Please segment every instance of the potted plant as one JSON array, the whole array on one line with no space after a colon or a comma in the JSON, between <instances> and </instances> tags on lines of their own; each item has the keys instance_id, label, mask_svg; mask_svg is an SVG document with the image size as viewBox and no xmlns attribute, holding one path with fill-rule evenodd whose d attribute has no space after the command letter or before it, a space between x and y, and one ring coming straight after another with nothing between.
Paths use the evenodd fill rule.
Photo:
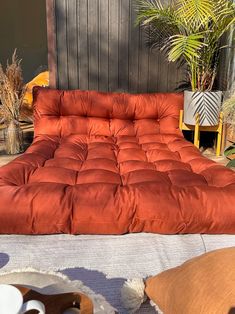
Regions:
<instances>
[{"instance_id":1,"label":"potted plant","mask_svg":"<svg viewBox=\"0 0 235 314\"><path fill-rule=\"evenodd\" d=\"M5 137L6 151L9 154L16 154L22 152L23 148L23 140L22 131L19 124L20 108L23 100L24 94L24 86L23 79L22 75L21 62L18 58L15 50L13 54L11 63L7 63L6 69L4 70L0 63L0 108L1 122L5 124L5 129L4 133Z\"/></svg>"},{"instance_id":2,"label":"potted plant","mask_svg":"<svg viewBox=\"0 0 235 314\"><path fill-rule=\"evenodd\" d=\"M230 142L235 141L235 96L235 92L223 103L223 107L224 119L227 124L228 124L228 128L230 135L229 137L230 141ZM225 149L224 154L230 161L229 162L227 165L229 167L235 167L235 142L234 143L230 145Z\"/></svg>"},{"instance_id":3,"label":"potted plant","mask_svg":"<svg viewBox=\"0 0 235 314\"><path fill-rule=\"evenodd\" d=\"M184 110L184 123L195 125L195 117L198 112L200 116L200 125L216 125L218 122L218 117L221 105L222 92L213 90L215 80L217 72L221 49L228 46L222 44L221 39L223 35L228 34L235 21L235 4L229 0L171 0L168 5L164 0L139 0L137 3L137 23L143 26L148 31L150 46L159 48L167 54L167 57L170 62L180 62L186 64L187 72L191 87L191 91L185 91Z\"/></svg>"}]
</instances>

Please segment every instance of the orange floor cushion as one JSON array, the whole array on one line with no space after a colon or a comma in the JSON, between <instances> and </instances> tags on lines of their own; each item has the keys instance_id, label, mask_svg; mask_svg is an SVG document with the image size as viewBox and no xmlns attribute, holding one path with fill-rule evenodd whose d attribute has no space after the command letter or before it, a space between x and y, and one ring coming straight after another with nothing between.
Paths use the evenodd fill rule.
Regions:
<instances>
[{"instance_id":1,"label":"orange floor cushion","mask_svg":"<svg viewBox=\"0 0 235 314\"><path fill-rule=\"evenodd\" d=\"M130 232L150 232L167 234L186 233L235 233L235 172L215 163L202 156L198 149L184 139L178 127L179 110L183 107L183 94L143 94L107 93L91 91L62 91L36 87L34 91L34 115L35 135L33 143L24 154L0 169L0 215L1 219L0 233L33 234L67 233L78 234L122 234Z\"/></svg>"},{"instance_id":2,"label":"orange floor cushion","mask_svg":"<svg viewBox=\"0 0 235 314\"><path fill-rule=\"evenodd\" d=\"M165 271L157 275L147 279L145 291L148 296L161 310L165 314L215 314L235 314L235 247L231 247L213 251L191 259L179 266Z\"/></svg>"}]
</instances>

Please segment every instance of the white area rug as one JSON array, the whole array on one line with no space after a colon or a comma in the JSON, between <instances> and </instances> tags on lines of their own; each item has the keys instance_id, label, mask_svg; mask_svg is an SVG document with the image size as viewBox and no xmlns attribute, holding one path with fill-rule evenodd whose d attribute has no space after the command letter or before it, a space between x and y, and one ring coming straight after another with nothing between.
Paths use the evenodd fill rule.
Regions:
<instances>
[{"instance_id":1,"label":"white area rug","mask_svg":"<svg viewBox=\"0 0 235 314\"><path fill-rule=\"evenodd\" d=\"M41 236L26 236L4 235L0 235L0 265L1 271L9 271L22 268L31 267L47 271L59 271L67 276L72 280L81 280L84 284L92 289L96 293L104 296L107 301L120 313L126 313L120 302L120 289L126 278L145 277L156 274L168 268L176 266L193 257L218 248L235 246L235 236L225 235L202 235L167 235L147 234L143 233L141 234L130 234L122 236L77 236L63 235ZM154 313L153 308L147 303L140 309L139 313Z\"/></svg>"},{"instance_id":2,"label":"white area rug","mask_svg":"<svg viewBox=\"0 0 235 314\"><path fill-rule=\"evenodd\" d=\"M103 314L104 312L108 314L115 314L115 310L107 303L103 296L96 294L89 288L85 286L81 281L77 280L72 281L68 279L68 277L62 274L53 272L44 272L36 270L30 268L9 272L2 272L0 275L0 284L19 284L32 289L42 294L50 295L70 292L74 292L74 291L83 293L90 297L93 303L94 309L94 314ZM65 310L66 314L78 313L78 311L70 310Z\"/></svg>"}]
</instances>

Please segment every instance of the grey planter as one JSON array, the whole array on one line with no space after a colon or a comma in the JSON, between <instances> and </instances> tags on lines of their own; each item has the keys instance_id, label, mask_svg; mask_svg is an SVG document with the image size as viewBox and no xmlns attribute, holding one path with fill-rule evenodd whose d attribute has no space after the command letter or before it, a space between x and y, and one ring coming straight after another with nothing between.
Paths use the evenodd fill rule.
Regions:
<instances>
[{"instance_id":1,"label":"grey planter","mask_svg":"<svg viewBox=\"0 0 235 314\"><path fill-rule=\"evenodd\" d=\"M222 91L199 92L185 91L184 94L184 123L191 125L195 125L196 114L199 113L200 117L200 126L212 126L218 124L218 119L221 108L222 102Z\"/></svg>"}]
</instances>

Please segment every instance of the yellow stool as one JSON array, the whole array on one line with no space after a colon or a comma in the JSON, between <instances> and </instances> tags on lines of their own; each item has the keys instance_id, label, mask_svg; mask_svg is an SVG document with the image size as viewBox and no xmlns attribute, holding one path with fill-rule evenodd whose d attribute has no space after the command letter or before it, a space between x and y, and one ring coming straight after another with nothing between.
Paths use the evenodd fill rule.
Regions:
<instances>
[{"instance_id":1,"label":"yellow stool","mask_svg":"<svg viewBox=\"0 0 235 314\"><path fill-rule=\"evenodd\" d=\"M223 135L223 115L222 111L220 114L219 117L218 125L212 126L200 126L199 124L200 120L200 116L197 112L195 120L195 125L189 125L184 123L183 120L183 110L180 110L180 114L179 125L180 130L189 130L194 131L194 144L198 149L200 145L200 131L213 132L217 132L216 154L216 156L220 156L221 152L221 148Z\"/></svg>"}]
</instances>

